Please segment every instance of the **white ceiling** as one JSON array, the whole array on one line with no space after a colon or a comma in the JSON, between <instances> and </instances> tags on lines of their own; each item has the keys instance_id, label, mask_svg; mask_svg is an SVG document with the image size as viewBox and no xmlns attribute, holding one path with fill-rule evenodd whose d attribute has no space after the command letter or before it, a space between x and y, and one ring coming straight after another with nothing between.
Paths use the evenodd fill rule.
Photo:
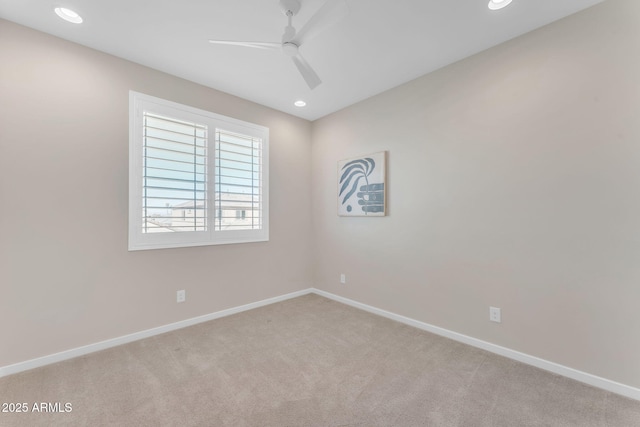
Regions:
<instances>
[{"instance_id":1,"label":"white ceiling","mask_svg":"<svg viewBox=\"0 0 640 427\"><path fill-rule=\"evenodd\" d=\"M310 90L290 60L279 52L232 46L213 45L207 42L210 38L258 41L280 41L286 21L275 0L0 0L0 17L87 46L313 121L330 113L598 3L604 0L515 0L503 10L492 11L487 8L488 0L346 0L350 11L346 18L301 47L300 51L324 82L314 90ZM301 0L302 8L292 23L299 30L326 0ZM53 10L58 5L79 12L85 21L81 25L70 24L57 17ZM298 98L307 101L307 107L299 108L292 105Z\"/></svg>"}]
</instances>

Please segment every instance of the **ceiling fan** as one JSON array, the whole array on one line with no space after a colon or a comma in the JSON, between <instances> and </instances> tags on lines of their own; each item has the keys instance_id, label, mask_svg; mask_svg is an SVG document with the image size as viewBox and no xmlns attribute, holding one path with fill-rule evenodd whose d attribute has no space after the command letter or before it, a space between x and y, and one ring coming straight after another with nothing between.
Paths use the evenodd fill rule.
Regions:
<instances>
[{"instance_id":1,"label":"ceiling fan","mask_svg":"<svg viewBox=\"0 0 640 427\"><path fill-rule=\"evenodd\" d=\"M313 69L300 53L299 48L307 41L344 18L348 13L348 8L345 0L327 0L320 8L298 32L292 25L292 19L299 11L301 6L299 0L280 0L279 5L282 11L288 19L288 24L285 28L281 42L263 42L219 40L209 40L210 43L217 44L232 45L263 49L281 49L286 55L290 57L311 90L323 82Z\"/></svg>"}]
</instances>

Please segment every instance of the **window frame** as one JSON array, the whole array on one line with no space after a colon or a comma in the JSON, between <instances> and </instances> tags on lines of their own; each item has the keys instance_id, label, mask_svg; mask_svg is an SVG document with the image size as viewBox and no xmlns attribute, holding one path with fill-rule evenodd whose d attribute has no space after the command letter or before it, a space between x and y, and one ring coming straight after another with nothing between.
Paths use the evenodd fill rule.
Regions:
<instances>
[{"instance_id":1,"label":"window frame","mask_svg":"<svg viewBox=\"0 0 640 427\"><path fill-rule=\"evenodd\" d=\"M128 247L130 251L228 244L262 242L269 240L269 128L229 117L133 91L129 92L129 234ZM207 227L207 231L190 231L171 233L142 233L143 220L142 216L143 196L143 115L145 111L176 119L202 124L207 126ZM215 214L222 208L216 204L216 183L215 179L216 151L216 134L218 129L261 139L261 200L262 228L247 230L215 230Z\"/></svg>"}]
</instances>

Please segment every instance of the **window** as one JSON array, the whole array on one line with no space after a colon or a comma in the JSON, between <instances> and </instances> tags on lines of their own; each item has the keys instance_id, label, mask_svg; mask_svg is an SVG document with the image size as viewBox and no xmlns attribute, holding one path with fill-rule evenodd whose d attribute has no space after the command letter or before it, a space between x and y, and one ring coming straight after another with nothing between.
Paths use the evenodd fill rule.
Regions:
<instances>
[{"instance_id":1,"label":"window","mask_svg":"<svg viewBox=\"0 0 640 427\"><path fill-rule=\"evenodd\" d=\"M129 250L135 250L263 241L268 241L268 128L130 91ZM225 214L235 212L239 214L242 221L238 221L236 216Z\"/></svg>"}]
</instances>

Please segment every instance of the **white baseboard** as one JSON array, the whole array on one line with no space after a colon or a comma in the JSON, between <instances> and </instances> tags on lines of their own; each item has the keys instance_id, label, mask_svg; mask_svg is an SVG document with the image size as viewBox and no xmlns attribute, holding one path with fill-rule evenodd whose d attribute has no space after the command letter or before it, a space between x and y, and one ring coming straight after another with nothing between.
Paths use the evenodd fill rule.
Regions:
<instances>
[{"instance_id":1,"label":"white baseboard","mask_svg":"<svg viewBox=\"0 0 640 427\"><path fill-rule=\"evenodd\" d=\"M472 346L585 383L601 389L640 401L640 389L590 374L533 356L416 320L371 306L315 288L306 289L244 305L189 319L80 347L0 368L0 377L55 363L131 342L201 323L271 304L308 294L313 293L374 314L378 315Z\"/></svg>"},{"instance_id":2,"label":"white baseboard","mask_svg":"<svg viewBox=\"0 0 640 427\"><path fill-rule=\"evenodd\" d=\"M278 302L312 293L312 288L303 290L299 291L220 311L213 313L192 318L162 326L107 340L53 354L6 366L0 368L0 378L9 375L51 364L113 347L146 338L179 329L216 319Z\"/></svg>"},{"instance_id":3,"label":"white baseboard","mask_svg":"<svg viewBox=\"0 0 640 427\"><path fill-rule=\"evenodd\" d=\"M509 358L526 364L531 365L580 382L636 400L640 400L640 389L600 377L565 366L507 348L432 325L355 301L321 290L313 288L312 292L322 296L365 311L391 319L438 335Z\"/></svg>"}]
</instances>

